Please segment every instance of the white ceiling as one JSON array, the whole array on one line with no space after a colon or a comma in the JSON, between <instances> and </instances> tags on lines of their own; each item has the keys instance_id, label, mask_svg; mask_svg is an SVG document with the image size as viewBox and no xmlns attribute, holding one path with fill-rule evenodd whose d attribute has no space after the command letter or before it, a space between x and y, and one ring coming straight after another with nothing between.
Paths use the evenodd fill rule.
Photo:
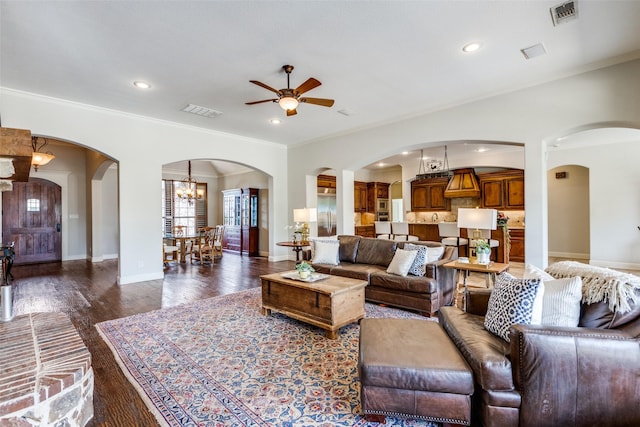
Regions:
<instances>
[{"instance_id":1,"label":"white ceiling","mask_svg":"<svg viewBox=\"0 0 640 427\"><path fill-rule=\"evenodd\" d=\"M290 145L302 143L387 122L554 79L640 56L640 1L577 1L578 18L554 28L549 9L560 1L160 1L0 1L0 85L10 88ZM287 117L277 104L267 103L247 107L244 102L272 98L272 93L248 82L255 79L278 89L286 87L286 77L280 68L285 64L294 64L291 84L294 88L311 76L323 84L305 95L337 100L332 108L304 104L298 107L298 116ZM190 102L224 112L218 118L205 118L179 111ZM519 50L542 42L548 54L527 61ZM482 48L473 54L463 54L461 47L472 40L482 42ZM131 82L143 79L153 86L148 90L136 89ZM271 118L283 119L278 127L268 123Z\"/></svg>"}]
</instances>

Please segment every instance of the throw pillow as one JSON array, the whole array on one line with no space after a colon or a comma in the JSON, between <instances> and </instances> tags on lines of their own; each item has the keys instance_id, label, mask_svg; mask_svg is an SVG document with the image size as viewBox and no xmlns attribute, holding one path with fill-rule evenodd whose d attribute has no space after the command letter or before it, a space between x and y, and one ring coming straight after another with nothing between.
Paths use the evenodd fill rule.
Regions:
<instances>
[{"instance_id":1,"label":"throw pillow","mask_svg":"<svg viewBox=\"0 0 640 427\"><path fill-rule=\"evenodd\" d=\"M417 251L416 256L407 274L418 276L424 276L425 272L425 265L427 262L427 246L408 243L404 244L404 250L408 250Z\"/></svg>"},{"instance_id":2,"label":"throw pillow","mask_svg":"<svg viewBox=\"0 0 640 427\"><path fill-rule=\"evenodd\" d=\"M443 255L445 250L445 246L439 246L437 247L427 247L427 263L430 263L435 262L441 259Z\"/></svg>"},{"instance_id":3,"label":"throw pillow","mask_svg":"<svg viewBox=\"0 0 640 427\"><path fill-rule=\"evenodd\" d=\"M510 341L509 330L512 324L530 324L532 316L535 300L540 286L540 279L519 279L506 272L499 275L496 279L494 289L489 299L487 312L485 318L484 325L487 330L509 342Z\"/></svg>"},{"instance_id":4,"label":"throw pillow","mask_svg":"<svg viewBox=\"0 0 640 427\"><path fill-rule=\"evenodd\" d=\"M320 237L310 237L309 239L311 255L311 259L315 259L315 242L318 241L327 241L338 240L337 234L336 236Z\"/></svg>"},{"instance_id":5,"label":"throw pillow","mask_svg":"<svg viewBox=\"0 0 640 427\"><path fill-rule=\"evenodd\" d=\"M412 265L415 258L418 252L414 250L409 250L397 249L392 260L387 269L387 273L403 276L407 276L409 270Z\"/></svg>"},{"instance_id":6,"label":"throw pillow","mask_svg":"<svg viewBox=\"0 0 640 427\"><path fill-rule=\"evenodd\" d=\"M553 277L551 276L543 270L531 264L526 264L523 276L524 279L538 279L541 281L539 290L534 303L534 307L530 324L537 325L542 324L542 316L544 301L545 282L548 280L553 280Z\"/></svg>"},{"instance_id":7,"label":"throw pillow","mask_svg":"<svg viewBox=\"0 0 640 427\"><path fill-rule=\"evenodd\" d=\"M574 277L561 279L544 281L544 291L542 317L541 324L547 326L575 327L579 324L581 310L582 288L582 281L580 277Z\"/></svg>"},{"instance_id":8,"label":"throw pillow","mask_svg":"<svg viewBox=\"0 0 640 427\"><path fill-rule=\"evenodd\" d=\"M322 264L339 265L339 240L315 240L314 243L314 252L313 263L318 264Z\"/></svg>"}]
</instances>

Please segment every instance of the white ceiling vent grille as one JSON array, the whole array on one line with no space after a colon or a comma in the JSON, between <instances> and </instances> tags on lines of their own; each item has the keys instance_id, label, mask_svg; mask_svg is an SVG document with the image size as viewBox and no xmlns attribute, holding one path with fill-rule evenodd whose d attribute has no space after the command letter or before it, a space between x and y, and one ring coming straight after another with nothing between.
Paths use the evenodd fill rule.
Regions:
<instances>
[{"instance_id":1,"label":"white ceiling vent grille","mask_svg":"<svg viewBox=\"0 0 640 427\"><path fill-rule=\"evenodd\" d=\"M577 2L573 1L568 1L555 6L550 9L554 26L556 26L577 18L578 13L577 8Z\"/></svg>"},{"instance_id":2,"label":"white ceiling vent grille","mask_svg":"<svg viewBox=\"0 0 640 427\"><path fill-rule=\"evenodd\" d=\"M182 111L210 118L214 118L219 116L223 114L222 112L205 107L200 106L192 104L189 104L180 111Z\"/></svg>"}]
</instances>

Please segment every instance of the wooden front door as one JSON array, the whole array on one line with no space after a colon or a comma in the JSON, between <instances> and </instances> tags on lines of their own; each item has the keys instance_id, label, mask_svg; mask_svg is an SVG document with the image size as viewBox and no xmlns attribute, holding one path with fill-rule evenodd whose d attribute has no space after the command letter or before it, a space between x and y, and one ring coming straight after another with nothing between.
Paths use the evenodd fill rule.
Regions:
<instances>
[{"instance_id":1,"label":"wooden front door","mask_svg":"<svg viewBox=\"0 0 640 427\"><path fill-rule=\"evenodd\" d=\"M15 264L20 264L61 261L61 187L54 183L41 179L33 178L28 182L13 182L13 191L6 191L2 193L2 228L3 232L2 241L3 246L15 241Z\"/></svg>"}]
</instances>

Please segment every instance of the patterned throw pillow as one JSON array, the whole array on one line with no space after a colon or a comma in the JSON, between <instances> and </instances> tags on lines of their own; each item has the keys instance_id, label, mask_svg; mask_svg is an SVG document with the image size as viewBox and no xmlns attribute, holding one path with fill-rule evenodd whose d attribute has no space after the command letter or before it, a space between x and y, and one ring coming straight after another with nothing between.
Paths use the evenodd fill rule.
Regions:
<instances>
[{"instance_id":1,"label":"patterned throw pillow","mask_svg":"<svg viewBox=\"0 0 640 427\"><path fill-rule=\"evenodd\" d=\"M392 260L387 269L387 273L403 276L406 276L416 256L417 251L410 250L397 249Z\"/></svg>"},{"instance_id":2,"label":"patterned throw pillow","mask_svg":"<svg viewBox=\"0 0 640 427\"><path fill-rule=\"evenodd\" d=\"M409 270L408 273L409 274L417 276L424 276L425 272L425 265L427 262L427 247L423 245L419 245L408 243L404 244L404 250L418 251L414 261Z\"/></svg>"},{"instance_id":3,"label":"patterned throw pillow","mask_svg":"<svg viewBox=\"0 0 640 427\"><path fill-rule=\"evenodd\" d=\"M487 330L509 342L510 341L509 330L512 324L530 324L535 300L540 287L540 279L519 279L506 272L499 275L496 280L494 289L489 299L487 312L485 318L484 325Z\"/></svg>"}]
</instances>

